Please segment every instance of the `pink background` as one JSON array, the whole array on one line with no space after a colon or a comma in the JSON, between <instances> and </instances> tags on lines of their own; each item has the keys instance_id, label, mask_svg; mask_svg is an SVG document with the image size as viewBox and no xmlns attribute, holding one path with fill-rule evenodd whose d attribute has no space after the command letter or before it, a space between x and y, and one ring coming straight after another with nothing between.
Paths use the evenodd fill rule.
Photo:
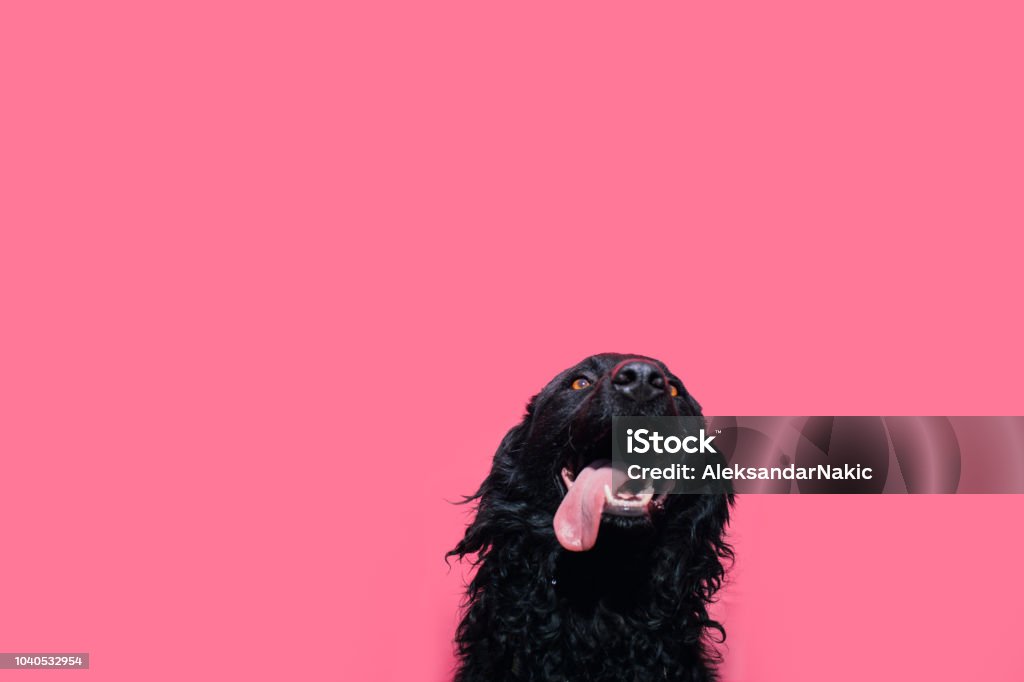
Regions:
<instances>
[{"instance_id":1,"label":"pink background","mask_svg":"<svg viewBox=\"0 0 1024 682\"><path fill-rule=\"evenodd\" d=\"M1020 295L1024 114L1020 2L546 3L228 3L5 2L0 10L0 500L0 651L90 651L90 672L0 673L0 678L441 680L447 675L462 574L442 562L468 517L446 502L475 489L501 436L551 374L595 351L640 352L666 360L712 414L1024 414ZM732 529L740 557L721 607L730 635L725 679L1021 679L1024 552L1019 541L1024 497L807 498L741 498ZM396 466L388 475L367 469L372 462Z\"/></svg>"}]
</instances>

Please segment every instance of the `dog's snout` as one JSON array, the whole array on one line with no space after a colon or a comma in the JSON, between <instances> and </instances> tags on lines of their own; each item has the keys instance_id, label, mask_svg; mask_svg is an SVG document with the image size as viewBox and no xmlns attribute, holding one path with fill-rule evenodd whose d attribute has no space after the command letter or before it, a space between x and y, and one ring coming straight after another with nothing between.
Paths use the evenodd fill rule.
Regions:
<instances>
[{"instance_id":1,"label":"dog's snout","mask_svg":"<svg viewBox=\"0 0 1024 682\"><path fill-rule=\"evenodd\" d=\"M661 395L665 392L665 383L663 374L656 366L648 362L634 361L621 366L615 374L612 380L613 388L624 396L638 403L643 403Z\"/></svg>"}]
</instances>

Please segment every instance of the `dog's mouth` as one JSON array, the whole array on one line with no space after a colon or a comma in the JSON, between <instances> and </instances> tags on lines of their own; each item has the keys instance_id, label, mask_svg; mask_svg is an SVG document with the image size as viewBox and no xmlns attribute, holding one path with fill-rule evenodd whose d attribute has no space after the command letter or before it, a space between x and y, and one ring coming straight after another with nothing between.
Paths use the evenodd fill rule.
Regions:
<instances>
[{"instance_id":1,"label":"dog's mouth","mask_svg":"<svg viewBox=\"0 0 1024 682\"><path fill-rule=\"evenodd\" d=\"M665 504L666 493L655 494L652 485L630 479L622 468L616 468L609 460L595 460L574 473L568 466L562 469L561 476L566 488L566 493L554 517L554 525L557 538L564 548L571 551L587 551L596 544L602 516L631 517L646 517Z\"/></svg>"},{"instance_id":2,"label":"dog's mouth","mask_svg":"<svg viewBox=\"0 0 1024 682\"><path fill-rule=\"evenodd\" d=\"M605 460L594 462L584 468L581 473L584 477L597 476L603 484L604 502L603 513L618 516L637 516L649 513L650 507L664 501L664 493L655 496L652 484L632 480L620 469L613 467L611 463ZM574 486L578 476L565 466L560 473L568 494ZM606 470L610 470L610 480L603 480L608 478Z\"/></svg>"}]
</instances>

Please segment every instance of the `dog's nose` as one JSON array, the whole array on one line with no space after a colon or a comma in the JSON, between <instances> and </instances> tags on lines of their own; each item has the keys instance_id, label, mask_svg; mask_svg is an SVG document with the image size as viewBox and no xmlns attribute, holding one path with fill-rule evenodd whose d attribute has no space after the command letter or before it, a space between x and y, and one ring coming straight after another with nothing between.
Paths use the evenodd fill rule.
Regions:
<instances>
[{"instance_id":1,"label":"dog's nose","mask_svg":"<svg viewBox=\"0 0 1024 682\"><path fill-rule=\"evenodd\" d=\"M648 362L640 361L634 361L622 366L611 380L616 391L628 398L638 403L643 403L661 395L665 392L665 386L664 377L658 367Z\"/></svg>"}]
</instances>

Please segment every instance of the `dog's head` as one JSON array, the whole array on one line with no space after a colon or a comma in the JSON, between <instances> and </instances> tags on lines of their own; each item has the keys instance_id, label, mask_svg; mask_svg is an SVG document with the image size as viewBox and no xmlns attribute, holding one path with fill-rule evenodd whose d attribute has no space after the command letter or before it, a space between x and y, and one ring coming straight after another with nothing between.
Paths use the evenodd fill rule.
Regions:
<instances>
[{"instance_id":1,"label":"dog's head","mask_svg":"<svg viewBox=\"0 0 1024 682\"><path fill-rule=\"evenodd\" d=\"M508 432L496 454L492 471L474 498L479 500L477 527L521 532L511 513L530 529L552 528L559 543L567 550L581 552L594 548L604 529L613 528L615 537L647 536L692 504L697 495L657 495L640 488L612 467L612 416L701 416L701 406L687 391L682 381L658 360L640 355L607 353L595 355L560 373L530 401L523 422ZM472 526L458 554L479 549L490 539L475 539Z\"/></svg>"}]
</instances>

